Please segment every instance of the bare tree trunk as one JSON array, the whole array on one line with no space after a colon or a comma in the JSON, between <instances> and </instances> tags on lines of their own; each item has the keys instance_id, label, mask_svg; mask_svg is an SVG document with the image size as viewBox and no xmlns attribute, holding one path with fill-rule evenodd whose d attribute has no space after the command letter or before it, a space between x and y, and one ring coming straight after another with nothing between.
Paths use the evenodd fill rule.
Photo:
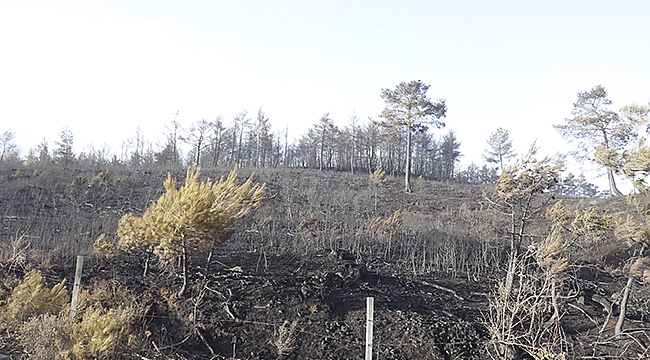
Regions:
<instances>
[{"instance_id":1,"label":"bare tree trunk","mask_svg":"<svg viewBox=\"0 0 650 360\"><path fill-rule=\"evenodd\" d=\"M610 190L614 196L620 196L624 195L622 193L617 187L614 176L613 171L611 168L607 168L608 182L609 180Z\"/></svg>"},{"instance_id":2,"label":"bare tree trunk","mask_svg":"<svg viewBox=\"0 0 650 360\"><path fill-rule=\"evenodd\" d=\"M552 316L549 320L547 324L550 325L555 321L559 319L560 315L559 312L557 288L557 282L555 276L551 276L550 280L551 282L551 298L553 310L554 311Z\"/></svg>"},{"instance_id":3,"label":"bare tree trunk","mask_svg":"<svg viewBox=\"0 0 650 360\"><path fill-rule=\"evenodd\" d=\"M630 291L634 280L631 274L628 278L621 302L620 307L620 313L616 324L615 331L615 336L619 338L622 333L622 328L626 314L628 300Z\"/></svg>"},{"instance_id":4,"label":"bare tree trunk","mask_svg":"<svg viewBox=\"0 0 650 360\"><path fill-rule=\"evenodd\" d=\"M323 130L323 133L321 137L320 149L319 154L320 154L319 159L319 171L323 171L324 161L323 156L324 158L324 146L325 140L324 131L326 130Z\"/></svg>"},{"instance_id":5,"label":"bare tree trunk","mask_svg":"<svg viewBox=\"0 0 650 360\"><path fill-rule=\"evenodd\" d=\"M182 286L178 293L178 297L182 297L187 289L188 271L187 257L187 253L185 248L183 248L183 252L181 257L182 263L182 275L183 281Z\"/></svg>"},{"instance_id":6,"label":"bare tree trunk","mask_svg":"<svg viewBox=\"0 0 650 360\"><path fill-rule=\"evenodd\" d=\"M411 140L412 136L411 129L407 127L407 134L406 155L405 178L405 191L407 192L411 192L410 180L411 164Z\"/></svg>"},{"instance_id":7,"label":"bare tree trunk","mask_svg":"<svg viewBox=\"0 0 650 360\"><path fill-rule=\"evenodd\" d=\"M516 268L516 264L518 256L517 250L511 245L511 250L508 264L508 268L506 276L505 286L505 290L506 294L510 294L514 281L514 275ZM514 239L512 241L514 244Z\"/></svg>"},{"instance_id":8,"label":"bare tree trunk","mask_svg":"<svg viewBox=\"0 0 650 360\"><path fill-rule=\"evenodd\" d=\"M615 329L615 336L619 338L622 333L622 328L626 314L628 301L630 292L634 282L634 278L632 274L629 275L620 305L620 310L619 317ZM639 257L643 257L646 249L646 245L644 244L641 249L639 253Z\"/></svg>"},{"instance_id":9,"label":"bare tree trunk","mask_svg":"<svg viewBox=\"0 0 650 360\"><path fill-rule=\"evenodd\" d=\"M221 138L221 129L218 130L218 135L215 136L214 150L213 157L213 162L212 166L217 167L219 160L220 156Z\"/></svg>"},{"instance_id":10,"label":"bare tree trunk","mask_svg":"<svg viewBox=\"0 0 650 360\"><path fill-rule=\"evenodd\" d=\"M289 152L288 151L288 124L285 129L285 138L284 155L284 159L283 163L284 167L288 167Z\"/></svg>"},{"instance_id":11,"label":"bare tree trunk","mask_svg":"<svg viewBox=\"0 0 650 360\"><path fill-rule=\"evenodd\" d=\"M351 153L350 164L351 174L354 174L354 170L355 152L355 148L354 141L353 139L352 145L352 149Z\"/></svg>"},{"instance_id":12,"label":"bare tree trunk","mask_svg":"<svg viewBox=\"0 0 650 360\"><path fill-rule=\"evenodd\" d=\"M243 132L244 132L243 123L242 124L239 134L239 138L237 150L237 160L236 164L239 166L242 166L242 159L241 154L242 150Z\"/></svg>"},{"instance_id":13,"label":"bare tree trunk","mask_svg":"<svg viewBox=\"0 0 650 360\"><path fill-rule=\"evenodd\" d=\"M505 290L506 294L510 294L513 285L514 279L514 275L516 268L516 264L518 256L518 245L516 240L515 225L515 215L513 211L511 222L512 220L511 227L510 252L510 258L509 256L507 275L506 273Z\"/></svg>"},{"instance_id":14,"label":"bare tree trunk","mask_svg":"<svg viewBox=\"0 0 650 360\"><path fill-rule=\"evenodd\" d=\"M209 274L211 265L211 260L213 255L213 251L212 248L209 252L206 263L206 277Z\"/></svg>"},{"instance_id":15,"label":"bare tree trunk","mask_svg":"<svg viewBox=\"0 0 650 360\"><path fill-rule=\"evenodd\" d=\"M202 144L202 139L198 139L197 141L196 150L196 154L195 163L197 166L200 165L200 161Z\"/></svg>"},{"instance_id":16,"label":"bare tree trunk","mask_svg":"<svg viewBox=\"0 0 650 360\"><path fill-rule=\"evenodd\" d=\"M145 265L144 263L144 265L143 278L147 276L148 270L151 254L148 250L146 253Z\"/></svg>"}]
</instances>

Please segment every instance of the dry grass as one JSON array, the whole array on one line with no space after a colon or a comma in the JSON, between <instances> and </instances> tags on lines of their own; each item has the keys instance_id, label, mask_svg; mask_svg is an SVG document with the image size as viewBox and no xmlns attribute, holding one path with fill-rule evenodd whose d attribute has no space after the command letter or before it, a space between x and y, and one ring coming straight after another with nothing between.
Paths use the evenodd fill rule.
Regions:
<instances>
[{"instance_id":1,"label":"dry grass","mask_svg":"<svg viewBox=\"0 0 650 360\"><path fill-rule=\"evenodd\" d=\"M69 359L71 344L70 334L72 329L72 323L68 316L59 316L51 314L41 314L21 324L18 328L17 334L19 340L31 360L48 360Z\"/></svg>"},{"instance_id":2,"label":"dry grass","mask_svg":"<svg viewBox=\"0 0 650 360\"><path fill-rule=\"evenodd\" d=\"M277 350L279 359L290 354L293 349L295 340L295 332L297 324L296 319L290 323L286 320L275 332L275 336L272 342L275 346Z\"/></svg>"}]
</instances>

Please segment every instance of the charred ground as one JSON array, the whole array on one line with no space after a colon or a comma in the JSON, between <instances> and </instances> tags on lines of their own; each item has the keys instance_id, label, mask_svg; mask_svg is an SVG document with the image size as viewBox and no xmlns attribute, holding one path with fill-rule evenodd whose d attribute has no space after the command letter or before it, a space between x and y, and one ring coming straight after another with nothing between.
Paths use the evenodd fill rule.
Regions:
<instances>
[{"instance_id":1,"label":"charred ground","mask_svg":"<svg viewBox=\"0 0 650 360\"><path fill-rule=\"evenodd\" d=\"M1 270L7 279L1 293L4 303L26 269L39 268L52 285L65 277L71 285L76 254L87 255L82 286L129 292L142 307L141 327L144 340L139 350L119 357L159 359L359 359L364 355L365 297L375 297L375 355L381 359L430 359L485 358L489 336L481 320L488 308L488 297L502 277L506 258L506 232L500 219L482 206L482 187L415 179L413 194L399 191L399 179L390 178L385 186L370 185L368 175L291 169L261 170L255 178L267 184L267 200L253 215L237 223L234 235L217 249L207 269L206 257L193 257L190 294L179 299L175 294L181 279L152 259L147 276L143 276L144 254L117 252L110 258L100 257L92 245L102 233L110 243L118 241L115 234L119 218L129 211L139 215L163 193L162 181L168 172L160 170L21 168L0 168ZM564 283L566 298L563 319L572 358L642 357L649 343L611 337L611 325L602 324L618 310L601 301L615 302L626 280L621 271L629 255L625 246L611 237L594 244L582 244L574 250L570 276ZM633 293L630 327L647 328L648 296L643 286ZM574 207L588 206L613 213L625 209L624 199L564 199ZM0 353L19 359L29 353L7 332L0 343ZM541 234L548 225L541 217L533 228ZM398 210L402 215L395 225L385 221ZM204 171L204 176L219 177L227 170ZM182 180L182 169L174 174Z\"/></svg>"}]
</instances>

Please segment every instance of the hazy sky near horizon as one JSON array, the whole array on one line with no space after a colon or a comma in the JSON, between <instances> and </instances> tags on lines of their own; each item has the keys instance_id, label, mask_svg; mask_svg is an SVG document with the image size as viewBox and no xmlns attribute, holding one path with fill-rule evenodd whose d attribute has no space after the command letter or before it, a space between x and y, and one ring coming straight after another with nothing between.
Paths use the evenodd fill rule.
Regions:
<instances>
[{"instance_id":1,"label":"hazy sky near horizon","mask_svg":"<svg viewBox=\"0 0 650 360\"><path fill-rule=\"evenodd\" d=\"M288 1L166 1L156 0L59 1L1 0L0 5L0 131L14 130L23 155L45 138L51 146L66 125L75 135L75 152L107 144L117 154L123 141L135 135L138 126L148 141L158 141L176 110L183 125L221 115L228 122L243 109L253 116L261 106L278 132L288 125L291 138L302 134L326 112L342 127L354 111L360 119L376 118L382 109L381 88L393 88L400 82L420 79L431 86L428 94L432 99L445 98L448 106L445 130L436 130L440 136L449 129L457 131L464 163L480 162L488 134L500 126L508 130L520 154L536 139L545 154L567 148L552 126L569 117L576 94L601 83L608 91L616 109L631 102L650 103L650 1L570 1L566 0L528 1Z\"/></svg>"}]
</instances>

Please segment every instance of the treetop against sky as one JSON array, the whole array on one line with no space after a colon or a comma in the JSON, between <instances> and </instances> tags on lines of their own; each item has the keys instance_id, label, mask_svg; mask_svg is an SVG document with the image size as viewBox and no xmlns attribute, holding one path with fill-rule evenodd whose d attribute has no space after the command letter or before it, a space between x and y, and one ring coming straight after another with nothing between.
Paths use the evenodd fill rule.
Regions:
<instances>
[{"instance_id":1,"label":"treetop against sky","mask_svg":"<svg viewBox=\"0 0 650 360\"><path fill-rule=\"evenodd\" d=\"M650 49L650 30L644 17L650 9L650 3L643 1L594 2L576 1L519 2L511 1L375 2L373 6L339 1L316 2L284 1L270 3L259 1L228 2L197 1L177 3L109 1L10 1L0 3L0 44L5 55L0 60L0 95L3 105L0 130L13 129L23 154L46 138L51 144L66 125L75 135L75 151L106 143L114 153L137 129L164 142L164 127L179 111L178 119L185 127L201 119L212 121L219 115L229 123L244 109L251 115L261 106L275 129L289 128L290 138L300 137L327 112L336 125L344 126L353 112L363 121L378 117L384 106L379 92L405 81L420 80L430 85L429 97L447 99L446 130L455 130L461 145L462 163L481 162L487 136L498 127L509 131L516 151L522 153L535 139L544 152L560 151L566 143L552 127L570 116L577 93L601 83L608 91L616 109L630 103L649 103Z\"/></svg>"}]
</instances>

